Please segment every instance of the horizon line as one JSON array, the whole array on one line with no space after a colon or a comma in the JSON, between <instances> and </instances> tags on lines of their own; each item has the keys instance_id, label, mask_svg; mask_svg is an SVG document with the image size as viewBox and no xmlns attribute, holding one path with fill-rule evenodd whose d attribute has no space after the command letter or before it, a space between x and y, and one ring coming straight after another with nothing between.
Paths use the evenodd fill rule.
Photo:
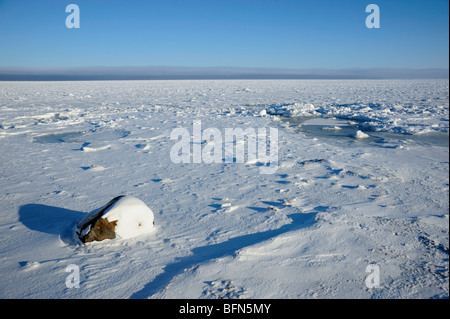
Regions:
<instances>
[{"instance_id":1,"label":"horizon line","mask_svg":"<svg viewBox=\"0 0 450 319\"><path fill-rule=\"evenodd\" d=\"M207 80L220 79L449 79L449 68L397 68L387 67L365 68L358 67L334 69L328 68L287 68L265 67L229 67L225 66L205 67L170 66L91 66L69 67L32 67L10 66L0 66L0 81L84 81L95 80L188 80L203 79Z\"/></svg>"}]
</instances>

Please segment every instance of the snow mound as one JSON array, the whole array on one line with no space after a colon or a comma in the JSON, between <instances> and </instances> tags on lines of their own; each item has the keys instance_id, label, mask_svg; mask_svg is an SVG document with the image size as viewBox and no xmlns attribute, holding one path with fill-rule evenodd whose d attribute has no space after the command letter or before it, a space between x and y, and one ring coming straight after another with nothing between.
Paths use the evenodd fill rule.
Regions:
<instances>
[{"instance_id":1,"label":"snow mound","mask_svg":"<svg viewBox=\"0 0 450 319\"><path fill-rule=\"evenodd\" d=\"M105 211L104 218L111 222L117 220L117 224L115 228L116 235L125 239L153 232L154 228L154 215L151 209L143 202L137 198L129 196L125 196L117 200L110 208Z\"/></svg>"},{"instance_id":2,"label":"snow mound","mask_svg":"<svg viewBox=\"0 0 450 319\"><path fill-rule=\"evenodd\" d=\"M104 239L119 237L119 238L126 239L153 232L155 228L154 223L154 215L151 209L143 202L137 198L130 196L118 196L99 209L95 210L77 224L77 233L82 242L90 232L98 232L99 235L94 235L95 240L104 240L101 238L103 230L98 228L97 220L105 220L109 223L114 223L114 227L108 225L116 235L112 237L105 237Z\"/></svg>"}]
</instances>

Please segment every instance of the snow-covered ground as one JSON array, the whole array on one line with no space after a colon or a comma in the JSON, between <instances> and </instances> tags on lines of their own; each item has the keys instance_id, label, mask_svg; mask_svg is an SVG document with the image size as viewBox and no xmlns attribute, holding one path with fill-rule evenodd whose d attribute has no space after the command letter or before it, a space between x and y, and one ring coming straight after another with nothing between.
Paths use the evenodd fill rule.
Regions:
<instances>
[{"instance_id":1,"label":"snow-covered ground","mask_svg":"<svg viewBox=\"0 0 450 319\"><path fill-rule=\"evenodd\" d=\"M349 81L307 80L223 81L115 81L93 82L0 82L0 298L449 298L449 175L449 80L361 80ZM173 163L169 154L176 141L169 138L175 128L184 128L193 134L193 122L201 120L202 129L216 128L223 134L226 128L278 128L278 168L274 174L260 174L261 163ZM72 239L73 224L120 194L138 197L154 212L156 230L150 234L125 240L119 238L81 245ZM79 270L79 288L71 284L77 274ZM201 146L215 142L202 141Z\"/></svg>"}]
</instances>

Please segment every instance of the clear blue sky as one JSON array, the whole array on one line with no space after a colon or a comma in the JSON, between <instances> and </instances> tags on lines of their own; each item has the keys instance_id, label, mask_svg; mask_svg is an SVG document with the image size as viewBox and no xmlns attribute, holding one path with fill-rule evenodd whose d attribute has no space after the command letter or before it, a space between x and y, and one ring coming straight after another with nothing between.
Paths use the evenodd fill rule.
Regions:
<instances>
[{"instance_id":1,"label":"clear blue sky","mask_svg":"<svg viewBox=\"0 0 450 319\"><path fill-rule=\"evenodd\" d=\"M0 66L47 67L108 66L182 66L201 67L206 66L304 68L394 67L399 68L448 68L449 50L449 0L272 0L103 0L0 0ZM381 29L368 29L365 25L366 14L365 9L370 2L380 6ZM81 29L67 29L65 23L68 14L64 10L69 3L76 3L80 7Z\"/></svg>"}]
</instances>

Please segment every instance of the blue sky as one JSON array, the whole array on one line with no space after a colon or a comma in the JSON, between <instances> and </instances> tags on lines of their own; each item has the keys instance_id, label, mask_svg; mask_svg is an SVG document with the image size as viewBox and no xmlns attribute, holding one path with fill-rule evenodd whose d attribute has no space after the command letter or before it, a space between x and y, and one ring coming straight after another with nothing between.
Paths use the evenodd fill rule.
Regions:
<instances>
[{"instance_id":1,"label":"blue sky","mask_svg":"<svg viewBox=\"0 0 450 319\"><path fill-rule=\"evenodd\" d=\"M307 69L312 68L334 69L347 68L448 68L449 50L449 0L443 0L284 0L130 0L126 1L110 0L101 1L97 0L0 0L0 66L43 67L122 66L250 67ZM380 9L381 29L366 29L365 20L367 16L365 9L369 3L376 3ZM65 12L66 5L76 3L80 9L80 29L66 29L65 20L69 14Z\"/></svg>"}]
</instances>

